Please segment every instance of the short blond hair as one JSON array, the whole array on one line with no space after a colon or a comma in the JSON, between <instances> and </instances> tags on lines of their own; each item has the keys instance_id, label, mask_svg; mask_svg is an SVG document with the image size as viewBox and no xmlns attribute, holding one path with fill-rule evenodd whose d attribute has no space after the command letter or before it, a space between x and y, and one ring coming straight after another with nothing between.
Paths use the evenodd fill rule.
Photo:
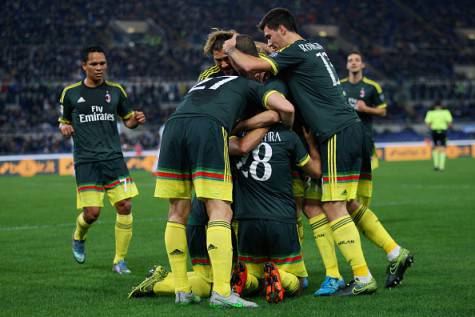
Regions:
<instances>
[{"instance_id":1,"label":"short blond hair","mask_svg":"<svg viewBox=\"0 0 475 317\"><path fill-rule=\"evenodd\" d=\"M234 30L224 30L217 28L212 28L212 32L208 34L207 40L204 46L203 51L205 55L207 55L213 51L217 51L222 50L223 45L224 41L225 41L229 39L236 33L238 33Z\"/></svg>"}]
</instances>

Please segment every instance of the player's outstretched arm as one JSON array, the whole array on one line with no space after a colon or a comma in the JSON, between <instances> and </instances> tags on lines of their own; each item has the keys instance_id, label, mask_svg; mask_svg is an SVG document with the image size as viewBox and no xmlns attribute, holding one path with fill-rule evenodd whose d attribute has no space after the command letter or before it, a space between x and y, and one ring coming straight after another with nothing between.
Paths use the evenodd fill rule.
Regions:
<instances>
[{"instance_id":1,"label":"player's outstretched arm","mask_svg":"<svg viewBox=\"0 0 475 317\"><path fill-rule=\"evenodd\" d=\"M63 136L68 138L75 134L73 133L75 132L73 127L71 124L61 123L60 123L59 127L60 131Z\"/></svg>"},{"instance_id":2,"label":"player's outstretched arm","mask_svg":"<svg viewBox=\"0 0 475 317\"><path fill-rule=\"evenodd\" d=\"M231 58L233 63L237 64L238 67L242 69L247 73L253 71L272 71L272 67L270 63L263 59L250 55L244 53L236 49L236 39L237 33L230 39L225 41L223 45L223 49L229 58Z\"/></svg>"},{"instance_id":3,"label":"player's outstretched arm","mask_svg":"<svg viewBox=\"0 0 475 317\"><path fill-rule=\"evenodd\" d=\"M232 156L241 156L245 155L254 149L261 141L264 136L268 132L269 128L258 128L248 132L245 136L241 137L242 138L233 137L229 139L229 154Z\"/></svg>"},{"instance_id":4,"label":"player's outstretched arm","mask_svg":"<svg viewBox=\"0 0 475 317\"><path fill-rule=\"evenodd\" d=\"M314 137L312 133L303 128L303 133L309 147L309 151L310 159L302 168L309 176L315 179L320 178L322 174L321 165L321 161L320 156L316 142Z\"/></svg>"},{"instance_id":5,"label":"player's outstretched arm","mask_svg":"<svg viewBox=\"0 0 475 317\"><path fill-rule=\"evenodd\" d=\"M132 129L136 128L139 125L145 123L146 120L145 115L143 112L139 111L134 111L134 113L131 117L126 120L124 120L124 125L129 128Z\"/></svg>"},{"instance_id":6,"label":"player's outstretched arm","mask_svg":"<svg viewBox=\"0 0 475 317\"><path fill-rule=\"evenodd\" d=\"M277 111L279 113L282 123L288 127L291 128L293 125L295 113L295 109L292 103L291 103L284 97L279 93L275 91L268 96L266 106L270 109Z\"/></svg>"},{"instance_id":7,"label":"player's outstretched arm","mask_svg":"<svg viewBox=\"0 0 475 317\"><path fill-rule=\"evenodd\" d=\"M267 127L274 124L279 122L280 118L279 113L273 110L268 110L257 114L254 116L245 120L240 121L233 130L232 135L244 130L249 130L258 128Z\"/></svg>"}]
</instances>

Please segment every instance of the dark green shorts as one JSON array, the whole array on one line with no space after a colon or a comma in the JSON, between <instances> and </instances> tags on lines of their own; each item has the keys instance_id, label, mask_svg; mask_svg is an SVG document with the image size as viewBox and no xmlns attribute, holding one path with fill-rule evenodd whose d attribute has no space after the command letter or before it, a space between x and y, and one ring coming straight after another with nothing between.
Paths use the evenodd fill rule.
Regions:
<instances>
[{"instance_id":1,"label":"dark green shorts","mask_svg":"<svg viewBox=\"0 0 475 317\"><path fill-rule=\"evenodd\" d=\"M360 180L371 180L371 163L372 141L370 137L365 133L362 124L358 122L344 129L331 137L320 145L320 150L322 166L322 201L345 201L357 198L356 197Z\"/></svg>"},{"instance_id":2,"label":"dark green shorts","mask_svg":"<svg viewBox=\"0 0 475 317\"><path fill-rule=\"evenodd\" d=\"M238 247L239 259L244 262L259 263L263 263L271 261L277 263L301 261L301 257L295 258L300 252L300 244L298 238L297 227L295 223L286 223L268 220L254 220L240 220L238 224Z\"/></svg>"},{"instance_id":3,"label":"dark green shorts","mask_svg":"<svg viewBox=\"0 0 475 317\"><path fill-rule=\"evenodd\" d=\"M173 118L167 122L164 131L158 165L156 189L155 196L162 198L172 198L191 199L193 186L197 198L205 198L232 201L232 183L228 150L228 137L227 132L217 121L207 117L192 117L190 118Z\"/></svg>"},{"instance_id":4,"label":"dark green shorts","mask_svg":"<svg viewBox=\"0 0 475 317\"><path fill-rule=\"evenodd\" d=\"M97 185L103 187L108 188L110 184L120 179L129 178L129 171L127 167L123 158L118 158L113 160L94 162L86 163L82 163L75 165L75 170L76 182L78 186L89 185Z\"/></svg>"},{"instance_id":5,"label":"dark green shorts","mask_svg":"<svg viewBox=\"0 0 475 317\"><path fill-rule=\"evenodd\" d=\"M129 174L128 169L123 158L118 158L111 160L87 163L83 163L75 165L75 172L77 187L77 208L90 207L94 206L103 207L103 197L106 192L112 205L119 201L136 196L138 193L136 186Z\"/></svg>"},{"instance_id":6,"label":"dark green shorts","mask_svg":"<svg viewBox=\"0 0 475 317\"><path fill-rule=\"evenodd\" d=\"M285 223L268 220L239 220L237 233L238 237L238 247L239 261L243 262L247 265L248 273L253 275L259 278L263 278L263 264L267 262L273 262L281 269L298 277L304 277L308 276L301 252L296 223Z\"/></svg>"}]
</instances>

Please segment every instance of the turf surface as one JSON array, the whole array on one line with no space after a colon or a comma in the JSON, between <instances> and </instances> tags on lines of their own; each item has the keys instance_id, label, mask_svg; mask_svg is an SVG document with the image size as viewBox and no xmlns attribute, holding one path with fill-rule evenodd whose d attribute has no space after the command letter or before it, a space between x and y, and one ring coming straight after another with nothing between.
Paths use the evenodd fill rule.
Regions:
<instances>
[{"instance_id":1,"label":"turf surface","mask_svg":"<svg viewBox=\"0 0 475 317\"><path fill-rule=\"evenodd\" d=\"M76 264L72 257L70 247L75 218L75 186L73 177L39 176L31 178L0 177L0 193L3 206L0 212L0 316L166 316L222 316L224 312L211 310L206 303L190 307L176 307L171 297L126 300L126 296L131 287L143 279L149 267L155 264L167 265L163 236L168 203L152 198L154 180L148 173L132 173L142 194L134 201L134 234L128 257L128 264L134 273L129 276L118 276L111 271L111 263L114 253L114 213L108 202L99 220L89 232L87 246L87 262L83 265ZM434 172L429 161L382 163L375 176L375 192L372 209L400 244L410 249L415 255L415 265L409 269L402 285L392 290L383 289L387 261L383 252L362 238L367 261L380 286L376 295L353 298L315 298L311 295L323 278L322 267L309 226L305 226L304 250L306 263L310 276L310 287L300 298L288 298L283 304L271 305L257 298L260 308L251 312L233 310L225 311L228 316L247 315L266 316L471 316L475 315L475 254L473 247L475 233L475 160L469 159L448 160L446 172ZM340 268L346 278L350 277L349 267L340 256Z\"/></svg>"}]
</instances>

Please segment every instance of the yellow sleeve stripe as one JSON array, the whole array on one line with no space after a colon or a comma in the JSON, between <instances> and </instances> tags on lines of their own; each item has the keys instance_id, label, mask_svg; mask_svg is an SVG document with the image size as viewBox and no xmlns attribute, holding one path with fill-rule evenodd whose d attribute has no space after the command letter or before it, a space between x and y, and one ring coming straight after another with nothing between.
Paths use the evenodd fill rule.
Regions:
<instances>
[{"instance_id":1,"label":"yellow sleeve stripe","mask_svg":"<svg viewBox=\"0 0 475 317\"><path fill-rule=\"evenodd\" d=\"M121 118L124 120L127 120L131 118L135 113L135 111L132 111L130 112Z\"/></svg>"},{"instance_id":2,"label":"yellow sleeve stripe","mask_svg":"<svg viewBox=\"0 0 475 317\"><path fill-rule=\"evenodd\" d=\"M385 103L382 104L378 105L377 104L376 108L386 108L387 106L387 104Z\"/></svg>"},{"instance_id":3,"label":"yellow sleeve stripe","mask_svg":"<svg viewBox=\"0 0 475 317\"><path fill-rule=\"evenodd\" d=\"M81 85L82 81L80 81L78 82L65 87L62 92L60 99L60 103L63 104L64 98L66 94L67 91L71 89L80 85Z\"/></svg>"},{"instance_id":4,"label":"yellow sleeve stripe","mask_svg":"<svg viewBox=\"0 0 475 317\"><path fill-rule=\"evenodd\" d=\"M205 70L199 75L198 80L201 81L207 78L211 75L219 72L220 70L220 68L216 65L213 66Z\"/></svg>"},{"instance_id":5,"label":"yellow sleeve stripe","mask_svg":"<svg viewBox=\"0 0 475 317\"><path fill-rule=\"evenodd\" d=\"M63 124L71 124L71 122L61 117L58 119L58 123L59 122Z\"/></svg>"},{"instance_id":6,"label":"yellow sleeve stripe","mask_svg":"<svg viewBox=\"0 0 475 317\"><path fill-rule=\"evenodd\" d=\"M278 52L281 52L288 48L291 44L289 44L285 46L278 50Z\"/></svg>"},{"instance_id":7,"label":"yellow sleeve stripe","mask_svg":"<svg viewBox=\"0 0 475 317\"><path fill-rule=\"evenodd\" d=\"M264 94L263 101L263 105L266 109L270 109L268 105L268 98L269 98L271 94L276 93L277 93L284 97L285 99L285 96L283 94L276 90L271 90L269 91Z\"/></svg>"},{"instance_id":8,"label":"yellow sleeve stripe","mask_svg":"<svg viewBox=\"0 0 475 317\"><path fill-rule=\"evenodd\" d=\"M307 155L301 160L300 161L297 165L300 167L304 166L310 161L310 157L309 154L305 154Z\"/></svg>"},{"instance_id":9,"label":"yellow sleeve stripe","mask_svg":"<svg viewBox=\"0 0 475 317\"><path fill-rule=\"evenodd\" d=\"M376 82L365 77L363 77L363 82L364 82L370 85L374 86L378 93L379 94L383 93L382 92L382 89L380 85Z\"/></svg>"},{"instance_id":10,"label":"yellow sleeve stripe","mask_svg":"<svg viewBox=\"0 0 475 317\"><path fill-rule=\"evenodd\" d=\"M272 59L267 56L259 56L259 58L263 59L269 63L271 65L272 69L272 73L274 76L277 75L278 71L277 65L275 63Z\"/></svg>"},{"instance_id":11,"label":"yellow sleeve stripe","mask_svg":"<svg viewBox=\"0 0 475 317\"><path fill-rule=\"evenodd\" d=\"M346 78L340 79L340 83L343 82L345 82L349 80L349 78L348 77L344 77Z\"/></svg>"},{"instance_id":12,"label":"yellow sleeve stripe","mask_svg":"<svg viewBox=\"0 0 475 317\"><path fill-rule=\"evenodd\" d=\"M106 83L107 85L112 86L118 88L122 92L125 97L128 97L127 94L122 86L118 83L110 81L106 81Z\"/></svg>"}]
</instances>

